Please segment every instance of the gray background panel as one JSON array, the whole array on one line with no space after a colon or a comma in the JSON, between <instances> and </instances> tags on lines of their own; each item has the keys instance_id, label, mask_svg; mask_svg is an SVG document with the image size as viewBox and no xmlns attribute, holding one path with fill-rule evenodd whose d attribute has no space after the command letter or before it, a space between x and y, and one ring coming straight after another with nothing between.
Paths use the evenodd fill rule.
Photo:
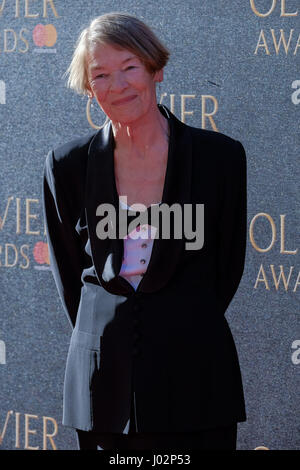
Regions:
<instances>
[{"instance_id":1,"label":"gray background panel","mask_svg":"<svg viewBox=\"0 0 300 470\"><path fill-rule=\"evenodd\" d=\"M158 94L167 93L162 102L170 108L170 94L174 95L174 113L181 119L181 95L196 95L186 101L186 110L194 113L185 117L186 124L202 127L202 96L211 95L218 102L218 109L213 118L218 130L241 141L246 149L248 168L248 223L249 229L245 270L238 291L226 313L238 350L244 383L248 421L239 424L238 449L252 449L263 444L273 450L300 449L299 387L300 352L299 293L296 285L299 269L299 126L300 94L291 84L299 79L300 33L300 5L298 0L285 0L286 12L297 12L297 16L281 17L281 0L276 0L274 10L268 17L258 17L251 9L250 1L200 0L133 1L52 0L59 17L55 17L48 1L48 18L43 18L43 0L29 2L29 12L40 15L35 18L24 18L25 1L20 0L19 16L15 18L15 1L7 0L0 17L0 80L6 85L5 104L0 104L0 154L1 162L0 215L2 222L10 196L11 200L0 235L0 363L0 435L3 430L7 414L11 410L1 448L6 449L43 448L43 420L50 434L57 423L57 432L53 439L56 449L76 449L75 431L61 425L64 370L71 330L57 294L53 278L43 254L44 233L41 192L42 172L46 154L50 149L75 137L94 132L86 117L86 99L68 90L62 77L71 59L74 44L80 31L94 17L110 11L125 11L139 17L151 26L172 52ZM272 219L276 232L275 242L268 252L262 253L254 249L249 226L258 213L266 213ZM38 23L55 25L57 32L56 52L37 52L31 33ZM254 225L254 239L259 247L268 247L272 235L270 222L261 216ZM271 28L278 39L281 28L288 39L293 28L288 54L282 47L275 53ZM281 282L276 290L270 265L278 278L281 265L286 277L293 266L287 291ZM7 34L11 41L14 33L18 39L15 52L4 52L4 35L7 28L15 32ZM297 251L293 254L280 253L280 215L285 215L285 250ZM255 0L255 5L261 13L269 10L273 0ZM263 29L270 55L261 47L254 54ZM254 287L262 265L270 289L261 281ZM95 107L90 111L94 121L101 123L104 116ZM30 233L26 233L26 199L30 209ZM213 111L213 100L207 100L207 112ZM25 416L29 440L25 442ZM5 251L9 254L7 260L12 266L5 266ZM19 37L22 28L26 42ZM206 120L206 128L211 129L210 121ZM48 438L46 448L53 448Z\"/></svg>"}]
</instances>

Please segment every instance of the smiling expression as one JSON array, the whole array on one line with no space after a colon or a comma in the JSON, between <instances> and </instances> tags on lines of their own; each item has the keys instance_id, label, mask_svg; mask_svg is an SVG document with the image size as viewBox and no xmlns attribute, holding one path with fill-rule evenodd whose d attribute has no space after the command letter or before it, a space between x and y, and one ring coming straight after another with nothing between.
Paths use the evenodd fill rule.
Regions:
<instances>
[{"instance_id":1,"label":"smiling expression","mask_svg":"<svg viewBox=\"0 0 300 470\"><path fill-rule=\"evenodd\" d=\"M163 75L163 69L153 74L149 73L141 59L132 52L125 49L120 49L108 44L104 44L95 46L90 53L88 63L88 71L90 91L91 96L95 97L99 105L106 115L110 118L112 122L119 122L123 124L133 123L144 116L150 111L157 108L156 97L155 82L162 81Z\"/></svg>"}]
</instances>

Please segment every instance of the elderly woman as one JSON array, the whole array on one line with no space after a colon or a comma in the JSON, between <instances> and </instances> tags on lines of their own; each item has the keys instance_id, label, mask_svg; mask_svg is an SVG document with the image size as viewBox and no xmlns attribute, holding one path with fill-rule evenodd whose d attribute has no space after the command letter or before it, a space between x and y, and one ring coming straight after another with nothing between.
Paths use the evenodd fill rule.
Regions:
<instances>
[{"instance_id":1,"label":"elderly woman","mask_svg":"<svg viewBox=\"0 0 300 470\"><path fill-rule=\"evenodd\" d=\"M49 152L45 164L43 194L45 219L52 271L59 294L73 329L66 366L64 389L63 424L76 429L80 449L236 449L237 423L246 420L242 382L236 348L224 314L238 287L244 268L246 237L246 158L242 144L220 133L194 128L182 123L165 106L157 105L156 84L162 80L169 53L151 30L142 22L129 14L111 13L96 18L80 35L69 70L68 86L95 99L107 117L105 125L92 135L76 139ZM145 218L154 209L159 213L159 224ZM175 215L174 206L184 215L184 231ZM163 236L160 229L163 223L169 224L169 236ZM187 243L201 232L201 241ZM125 221L126 234L119 235ZM197 225L196 232L185 228Z\"/></svg>"}]
</instances>

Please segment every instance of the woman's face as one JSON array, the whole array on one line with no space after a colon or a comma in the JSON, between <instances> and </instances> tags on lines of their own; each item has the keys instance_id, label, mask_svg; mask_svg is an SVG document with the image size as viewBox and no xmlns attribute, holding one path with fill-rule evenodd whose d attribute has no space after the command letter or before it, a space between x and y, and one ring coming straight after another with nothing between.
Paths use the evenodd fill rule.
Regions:
<instances>
[{"instance_id":1,"label":"woman's face","mask_svg":"<svg viewBox=\"0 0 300 470\"><path fill-rule=\"evenodd\" d=\"M95 97L99 105L112 122L118 122L124 124L132 123L142 118L150 111L157 108L155 86L155 82L162 81L163 75L163 71L161 70L152 75L147 70L145 66L135 54L125 49L119 49L107 44L95 46L89 56L88 65L88 70L90 90L91 94Z\"/></svg>"}]
</instances>

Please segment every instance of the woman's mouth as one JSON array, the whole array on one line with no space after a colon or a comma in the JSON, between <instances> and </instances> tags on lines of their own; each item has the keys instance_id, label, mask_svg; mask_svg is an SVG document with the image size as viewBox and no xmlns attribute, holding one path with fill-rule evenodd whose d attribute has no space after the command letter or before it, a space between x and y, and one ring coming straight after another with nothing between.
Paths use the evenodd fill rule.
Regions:
<instances>
[{"instance_id":1,"label":"woman's mouth","mask_svg":"<svg viewBox=\"0 0 300 470\"><path fill-rule=\"evenodd\" d=\"M120 105L125 104L131 101L136 98L137 95L130 95L130 96L117 100L114 101L113 100L112 105Z\"/></svg>"}]
</instances>

